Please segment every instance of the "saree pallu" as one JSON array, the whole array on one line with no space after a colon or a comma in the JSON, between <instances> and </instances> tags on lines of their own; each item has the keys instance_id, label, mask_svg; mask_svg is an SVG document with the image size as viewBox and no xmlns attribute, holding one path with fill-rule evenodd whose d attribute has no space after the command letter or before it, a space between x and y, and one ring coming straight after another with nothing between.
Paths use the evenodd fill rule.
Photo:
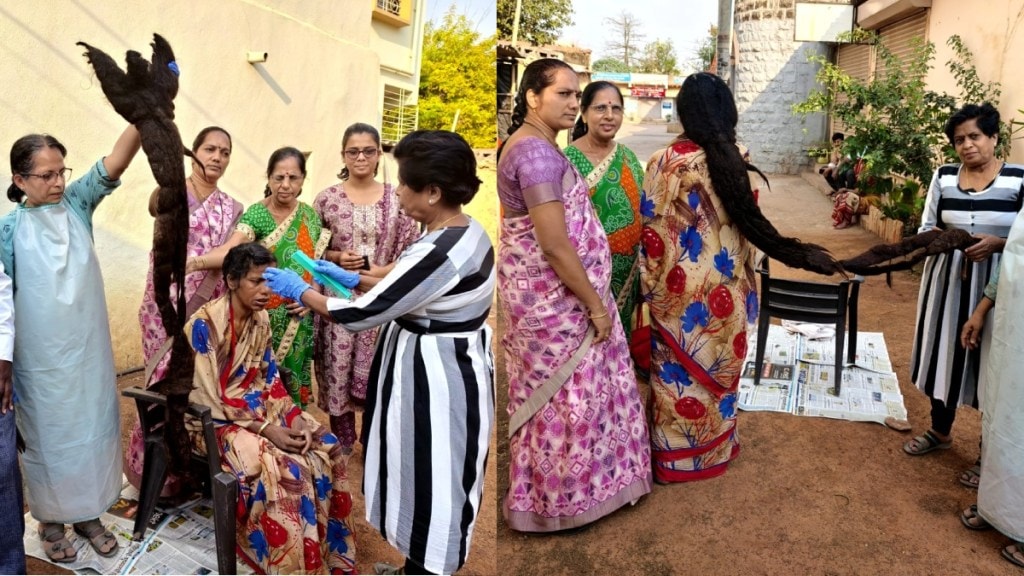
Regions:
<instances>
[{"instance_id":1,"label":"saree pallu","mask_svg":"<svg viewBox=\"0 0 1024 576\"><path fill-rule=\"evenodd\" d=\"M194 387L189 400L211 408L224 470L236 476L239 481L237 538L244 560L261 573L310 574L355 572L355 541L348 519L351 509L351 496L348 489L347 460L336 438L293 402L281 381L270 345L271 329L266 312L255 312L234 335L238 341L232 346L230 296L224 296L201 308L183 330L196 354ZM270 440L245 428L255 422L266 421L276 425L292 427L296 419L302 419L314 440L305 455L282 451ZM202 428L193 421L186 422L194 445L205 451Z\"/></svg>"},{"instance_id":2,"label":"saree pallu","mask_svg":"<svg viewBox=\"0 0 1024 576\"><path fill-rule=\"evenodd\" d=\"M629 351L618 317L612 313L613 328L607 341L591 346L566 382L510 439L510 487L503 501L503 515L512 530L545 533L589 524L651 491L650 453L647 430ZM509 379L509 415L519 408L579 347L591 325L584 307L554 272L540 250L529 215L502 219L498 268L499 293L505 320L505 332L502 339ZM585 185L570 166L564 196L567 232L593 286L604 298L608 311L615 305L608 289L611 267L607 239L589 201Z\"/></svg>"},{"instance_id":3,"label":"saree pallu","mask_svg":"<svg viewBox=\"0 0 1024 576\"><path fill-rule=\"evenodd\" d=\"M650 306L652 333L650 386L651 390L650 409L655 478L664 482L680 482L713 477L724 473L730 460L740 452L736 426L736 403L738 383L747 348L747 334L757 317L758 305L751 247L735 228L713 190L701 148L685 138L652 157L645 180L643 202L651 208L645 216L641 262L642 290Z\"/></svg>"},{"instance_id":4,"label":"saree pallu","mask_svg":"<svg viewBox=\"0 0 1024 576\"><path fill-rule=\"evenodd\" d=\"M278 225L262 202L254 204L246 211L236 229L245 234L250 241L258 241L274 254L278 268L294 270L308 283L313 283L311 274L299 265L292 256L298 250L315 259L321 258L329 243L331 235L330 230L324 230L319 216L311 206L299 202L293 212ZM273 334L273 349L278 365L291 371L291 377L288 390L294 401L301 407L305 407L311 400L311 369L313 354L313 321L311 313L301 317L290 314L285 306L292 301L273 294L267 306L270 317Z\"/></svg>"},{"instance_id":5,"label":"saree pallu","mask_svg":"<svg viewBox=\"0 0 1024 576\"><path fill-rule=\"evenodd\" d=\"M627 341L629 341L633 323L633 313L638 302L639 274L633 271L637 261L642 226L640 214L640 197L642 185L643 169L633 152L623 145L616 143L614 150L603 160L595 166L577 147L571 145L565 149L566 155L579 172L585 175L591 201L608 239L612 257L611 292L618 306L618 310Z\"/></svg>"}]
</instances>

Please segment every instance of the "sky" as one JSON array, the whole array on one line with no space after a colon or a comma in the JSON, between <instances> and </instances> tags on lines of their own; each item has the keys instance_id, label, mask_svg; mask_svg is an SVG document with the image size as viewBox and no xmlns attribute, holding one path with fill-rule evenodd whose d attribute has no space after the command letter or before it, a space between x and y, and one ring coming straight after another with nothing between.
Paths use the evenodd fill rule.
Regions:
<instances>
[{"instance_id":1,"label":"sky","mask_svg":"<svg viewBox=\"0 0 1024 576\"><path fill-rule=\"evenodd\" d=\"M440 22L450 7L455 6L457 14L465 14L471 22L475 24L475 29L483 38L492 34L496 31L495 17L497 0L425 0L427 21ZM587 0L573 0L582 2Z\"/></svg>"},{"instance_id":2,"label":"sky","mask_svg":"<svg viewBox=\"0 0 1024 576\"><path fill-rule=\"evenodd\" d=\"M573 44L592 49L592 60L597 60L604 54L608 28L603 19L620 15L624 7L642 22L643 44L658 39L670 39L676 51L677 60L682 64L692 59L701 40L706 37L709 26L717 21L718 0L631 0L627 2L607 0L574 0L573 25L562 30L561 43ZM483 36L491 35L496 29L495 20L496 0L426 0L427 19L439 22L447 10L454 5L457 13L466 15L476 26L476 31Z\"/></svg>"},{"instance_id":3,"label":"sky","mask_svg":"<svg viewBox=\"0 0 1024 576\"><path fill-rule=\"evenodd\" d=\"M563 30L561 41L592 49L592 62L605 56L605 46L608 40L609 27L603 19L620 15L625 9L642 23L644 38L640 41L642 46L657 39L671 40L676 52L677 61L683 64L693 59L698 45L707 36L709 26L717 22L719 0L632 0L628 2L605 0L574 0L573 26Z\"/></svg>"}]
</instances>

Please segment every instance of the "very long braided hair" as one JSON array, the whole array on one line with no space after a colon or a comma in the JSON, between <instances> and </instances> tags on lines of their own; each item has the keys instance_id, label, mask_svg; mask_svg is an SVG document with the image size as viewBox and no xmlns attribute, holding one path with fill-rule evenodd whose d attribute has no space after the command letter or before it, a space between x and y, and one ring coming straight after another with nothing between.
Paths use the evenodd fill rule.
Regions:
<instances>
[{"instance_id":1,"label":"very long braided hair","mask_svg":"<svg viewBox=\"0 0 1024 576\"><path fill-rule=\"evenodd\" d=\"M716 193L721 199L723 207L744 237L771 257L789 266L808 270L827 275L842 271L841 265L821 246L802 242L796 238L782 236L761 211L755 202L747 170L760 171L742 158L736 144L736 129L738 114L734 99L727 85L717 76L706 73L695 73L685 80L676 100L676 105L684 130L684 137L690 139L705 151L709 174Z\"/></svg>"}]
</instances>

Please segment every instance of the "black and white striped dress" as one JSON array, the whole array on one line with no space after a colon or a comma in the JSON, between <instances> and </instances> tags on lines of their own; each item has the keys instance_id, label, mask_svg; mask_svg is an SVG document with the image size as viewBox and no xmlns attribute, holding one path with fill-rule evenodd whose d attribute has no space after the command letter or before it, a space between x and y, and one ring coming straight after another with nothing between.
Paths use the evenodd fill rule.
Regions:
<instances>
[{"instance_id":1,"label":"black and white striped dress","mask_svg":"<svg viewBox=\"0 0 1024 576\"><path fill-rule=\"evenodd\" d=\"M353 302L332 298L328 305L333 319L354 332L383 324L370 372L362 437L366 452L363 487L368 521L398 550L433 573L452 573L464 565L481 502L486 459L494 418L493 361L491 349L491 330L486 322L493 299L495 279L493 246L481 225L472 219L469 226L445 228L425 235L402 252L392 271L372 290Z\"/></svg>"},{"instance_id":2,"label":"black and white striped dress","mask_svg":"<svg viewBox=\"0 0 1024 576\"><path fill-rule=\"evenodd\" d=\"M920 286L914 344L912 354L912 379L921 390L931 397L945 402L950 409L962 404L978 407L979 365L984 357L987 338L983 335L978 349L967 351L959 344L960 331L984 293L984 288L1001 254L995 253L985 261L972 262L966 258L962 250L929 257L925 263ZM963 229L973 234L983 233L1006 238L1023 200L1024 165L1005 164L993 182L985 189L977 192L960 190L959 183L960 164L943 165L936 171L929 189L920 232L926 231L934 227ZM986 323L986 332L990 330L991 323Z\"/></svg>"}]
</instances>

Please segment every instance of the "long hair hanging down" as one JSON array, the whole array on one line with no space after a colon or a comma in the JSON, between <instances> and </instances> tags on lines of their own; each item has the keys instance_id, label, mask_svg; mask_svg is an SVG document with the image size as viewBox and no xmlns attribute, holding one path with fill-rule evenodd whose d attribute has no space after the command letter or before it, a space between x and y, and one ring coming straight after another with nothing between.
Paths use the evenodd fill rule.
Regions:
<instances>
[{"instance_id":1,"label":"long hair hanging down","mask_svg":"<svg viewBox=\"0 0 1024 576\"><path fill-rule=\"evenodd\" d=\"M744 237L771 257L791 267L800 268L827 275L843 271L841 265L821 246L802 242L796 238L782 236L755 204L747 170L760 171L743 159L736 145L737 108L730 90L719 77L706 73L695 73L685 80L676 101L685 136L701 147L705 153L710 177L716 193L721 198L723 207Z\"/></svg>"},{"instance_id":2,"label":"long hair hanging down","mask_svg":"<svg viewBox=\"0 0 1024 576\"><path fill-rule=\"evenodd\" d=\"M526 96L527 91L532 91L538 94L545 88L554 83L555 75L560 67L574 72L571 66L564 61L552 58L543 58L534 61L527 66L522 75L517 93L514 100L514 105L510 125L507 131L509 138L524 123L528 107ZM503 145L497 151L497 159L500 159Z\"/></svg>"}]
</instances>

